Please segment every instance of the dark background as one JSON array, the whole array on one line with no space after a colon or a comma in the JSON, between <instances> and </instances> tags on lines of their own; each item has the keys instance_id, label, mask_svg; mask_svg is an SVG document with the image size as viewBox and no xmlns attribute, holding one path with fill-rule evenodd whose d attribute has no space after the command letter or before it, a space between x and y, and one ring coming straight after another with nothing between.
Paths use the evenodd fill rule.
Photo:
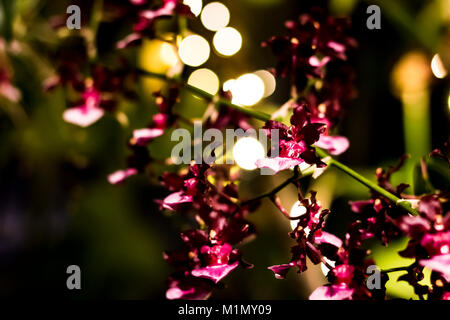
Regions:
<instances>
[{"instance_id":1,"label":"dark background","mask_svg":"<svg viewBox=\"0 0 450 320\"><path fill-rule=\"evenodd\" d=\"M183 219L159 212L154 200L167 195L154 179L142 176L133 178L121 186L109 186L105 176L125 165L126 143L132 130L145 124L156 107L149 99L142 98L130 105L122 106L130 121L129 127L120 126L116 119L109 115L91 127L82 129L63 122L61 115L66 106L64 95L59 90L49 93L42 93L42 81L51 71L58 43L76 41L58 34L48 26L53 16L63 15L68 4L79 4L83 14L90 11L90 1L17 1L14 38L23 45L23 52L10 57L14 72L16 86L22 91L23 98L19 106L0 99L0 297L61 298L87 299L98 298L145 299L164 299L166 279L171 270L162 258L162 251L177 248L179 231L188 227ZM351 147L340 159L373 179L376 166L393 164L405 152L402 103L392 90L391 73L400 56L415 49L422 52L430 59L439 49L445 57L445 43L448 43L450 12L444 20L440 12L427 9L436 1L312 1L337 15L347 15L353 19L352 34L359 43L358 49L349 56L356 71L358 97L348 106L339 132L351 140ZM289 226L267 202L250 219L256 224L259 235L254 241L241 247L245 258L256 265L254 269L234 271L225 281L227 288L213 294L213 299L305 299L315 287L326 281L316 267L309 273L299 276L293 272L286 281L276 280L266 266L287 262L291 243L288 237ZM274 35L285 33L284 21L295 18L311 6L311 1L285 0L224 0L231 13L231 25L240 31L244 39L243 49L233 57L226 59L213 54L205 66L215 71L222 80L247 72L272 67L275 61L268 49L261 48L260 43ZM345 224L351 217L347 201L369 198L369 191L334 171L315 187L328 190L334 200L329 204L335 213L328 222L328 229L342 236L345 231ZM432 147L440 147L448 140L449 108L448 103L449 81L433 78L429 83ZM100 26L98 40L100 57L111 58L114 43L126 34L120 23L108 22ZM260 194L276 183L275 178L259 176L253 172L245 175L240 191L247 196ZM288 99L289 91L285 80L278 80L276 93L262 103L261 111L280 105ZM368 30L366 26L366 7L374 2L382 7L382 30ZM66 267L72 264L79 265L82 272L82 291L69 291L66 287ZM190 21L190 28L211 41L213 34L202 27L200 21ZM411 175L406 171L399 179L410 183ZM426 28L428 23L440 24L436 29ZM421 18L426 10L431 11L428 18ZM150 147L157 153L161 145ZM137 83L140 93L146 88ZM405 25L404 14L410 18ZM423 42L425 36L432 45ZM128 56L133 60L135 52Z\"/></svg>"}]
</instances>

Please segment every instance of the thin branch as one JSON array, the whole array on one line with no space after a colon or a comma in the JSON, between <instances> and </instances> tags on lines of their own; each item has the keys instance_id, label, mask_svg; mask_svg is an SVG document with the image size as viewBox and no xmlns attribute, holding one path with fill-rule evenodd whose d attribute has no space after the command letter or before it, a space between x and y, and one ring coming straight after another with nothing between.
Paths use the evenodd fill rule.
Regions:
<instances>
[{"instance_id":1,"label":"thin branch","mask_svg":"<svg viewBox=\"0 0 450 320\"><path fill-rule=\"evenodd\" d=\"M330 164L336 167L364 185L376 192L377 192L391 201L396 205L404 209L414 215L418 215L417 210L412 208L409 202L404 201L388 191L382 188L375 183L369 180L347 166L335 159L330 157ZM210 101L214 98L214 95L200 89L187 84L179 79L171 78L163 74L155 73L140 69L136 70L141 75L160 79L170 83L175 83L180 86L183 86L192 93ZM265 113L253 110L236 105L225 99L218 99L218 103L222 104L251 116L256 119L263 121L267 121L271 119L270 115ZM272 191L249 201L245 201L242 205L248 204L254 201L273 195L286 186L294 181L292 177ZM323 158L330 156L326 152L316 147L317 154Z\"/></svg>"}]
</instances>

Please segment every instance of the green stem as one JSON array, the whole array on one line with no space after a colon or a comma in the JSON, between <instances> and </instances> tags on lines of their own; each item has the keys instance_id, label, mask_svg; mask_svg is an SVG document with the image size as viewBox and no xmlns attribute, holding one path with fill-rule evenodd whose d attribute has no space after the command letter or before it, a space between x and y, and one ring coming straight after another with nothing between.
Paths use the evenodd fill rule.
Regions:
<instances>
[{"instance_id":1,"label":"green stem","mask_svg":"<svg viewBox=\"0 0 450 320\"><path fill-rule=\"evenodd\" d=\"M96 41L97 43L97 35L103 12L103 0L95 0L93 6L91 15L89 23L89 34L87 35L88 51L89 59L92 64L97 60L98 56Z\"/></svg>"},{"instance_id":2,"label":"green stem","mask_svg":"<svg viewBox=\"0 0 450 320\"><path fill-rule=\"evenodd\" d=\"M349 167L345 165L333 158L330 158L329 164L334 166L345 173L361 183L376 192L393 202L398 206L403 208L409 212L414 215L418 215L418 212L412 208L410 202L404 201L388 191L382 188L375 183L364 177ZM317 154L321 157L325 157L330 156L326 152L316 147Z\"/></svg>"},{"instance_id":3,"label":"green stem","mask_svg":"<svg viewBox=\"0 0 450 320\"><path fill-rule=\"evenodd\" d=\"M331 157L324 151L318 148L316 148L317 153L321 158L330 157L329 164L334 166L364 185L388 199L398 206L404 209L414 215L418 215L417 210L413 209L410 203L399 198L393 194L382 188L375 183L362 176L352 169ZM160 79L170 83L175 83L184 87L194 94L208 100L213 100L215 96L198 88L189 85L180 80L168 77L168 76L139 69L137 70L141 75ZM240 111L262 121L267 121L271 119L270 115L262 112L256 111L238 106L225 99L219 99L216 101L229 107Z\"/></svg>"},{"instance_id":4,"label":"green stem","mask_svg":"<svg viewBox=\"0 0 450 320\"><path fill-rule=\"evenodd\" d=\"M163 74L156 73L140 69L137 70L141 75L156 78L185 87L189 91L196 95L201 97L207 100L213 100L218 102L216 103L222 104L234 109L238 110L243 113L247 114L258 120L265 121L270 120L271 116L267 114L239 106L232 103L228 100L219 98L220 99L216 99L215 96L205 91L198 88L185 83L182 81L177 79L171 78Z\"/></svg>"}]
</instances>

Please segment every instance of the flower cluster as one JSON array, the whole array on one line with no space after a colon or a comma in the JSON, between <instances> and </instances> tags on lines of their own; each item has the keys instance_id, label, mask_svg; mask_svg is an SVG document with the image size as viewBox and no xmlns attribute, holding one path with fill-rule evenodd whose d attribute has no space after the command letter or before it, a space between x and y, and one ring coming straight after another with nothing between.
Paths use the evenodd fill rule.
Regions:
<instances>
[{"instance_id":1,"label":"flower cluster","mask_svg":"<svg viewBox=\"0 0 450 320\"><path fill-rule=\"evenodd\" d=\"M444 212L442 206L440 199L447 201L450 199L449 194L428 195L421 198L418 205L419 216L405 216L400 220L399 227L410 239L407 248L400 253L402 256L415 259L419 267L426 267L434 271L432 278L432 282L433 288L424 292L423 288L418 284L417 274L409 275L404 279L414 286L416 293L420 294L429 293L430 297L434 299L439 299L450 300L450 211Z\"/></svg>"},{"instance_id":2,"label":"flower cluster","mask_svg":"<svg viewBox=\"0 0 450 320\"><path fill-rule=\"evenodd\" d=\"M271 120L266 123L265 128L269 137L272 129L278 130L279 144L276 157L265 158L257 161L256 165L260 168L269 168L276 172L297 166L304 163L315 165L319 168L327 166L316 154L313 145L328 150L331 154L336 155L340 154L346 151L349 145L347 138L339 136L328 136L326 123L318 122L312 119L308 106L304 104L296 106L290 120L291 125L289 127L280 122Z\"/></svg>"},{"instance_id":3,"label":"flower cluster","mask_svg":"<svg viewBox=\"0 0 450 320\"><path fill-rule=\"evenodd\" d=\"M315 164L318 168L326 166L317 156L312 145L328 150L331 155L338 155L346 151L349 146L348 140L344 137L331 135L331 131L335 128L342 114L342 105L348 102L354 95L353 84L353 70L346 62L348 49L356 46L355 40L345 34L350 24L348 20L329 17L320 9L315 9L310 13L300 15L297 21L290 21L285 24L289 32L288 36L276 36L262 44L271 48L278 61L277 65L274 70L275 75L282 77L290 77L292 84L293 98L272 115L272 119L284 117L292 110L291 123L290 128L279 122L271 121L265 125L267 129L280 129L280 156L274 159L264 159L257 166L270 168L276 172L293 167L302 163Z\"/></svg>"},{"instance_id":4,"label":"flower cluster","mask_svg":"<svg viewBox=\"0 0 450 320\"><path fill-rule=\"evenodd\" d=\"M237 186L231 181L235 178L225 166L213 166L192 164L186 174L166 173L161 178L162 184L172 193L160 202L162 208L183 213L193 212L200 229L184 231L181 236L185 246L180 250L165 253L164 257L175 269L169 280L169 288L166 294L167 299L205 299L223 278L240 265L246 269L252 266L242 259L240 251L232 247L254 236L254 227L246 218L248 213L256 209L257 204L242 206L238 204Z\"/></svg>"}]
</instances>

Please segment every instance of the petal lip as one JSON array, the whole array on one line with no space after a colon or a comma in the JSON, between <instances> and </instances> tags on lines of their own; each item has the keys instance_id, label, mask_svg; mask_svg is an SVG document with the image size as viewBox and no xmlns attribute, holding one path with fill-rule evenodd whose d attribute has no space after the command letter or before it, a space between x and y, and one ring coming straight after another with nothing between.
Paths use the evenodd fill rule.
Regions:
<instances>
[{"instance_id":1,"label":"petal lip","mask_svg":"<svg viewBox=\"0 0 450 320\"><path fill-rule=\"evenodd\" d=\"M294 263L291 263L287 264L275 265L267 268L273 272L276 279L285 279L287 274L290 270L291 268L295 266L295 264Z\"/></svg>"},{"instance_id":2,"label":"petal lip","mask_svg":"<svg viewBox=\"0 0 450 320\"><path fill-rule=\"evenodd\" d=\"M186 195L183 190L182 191L176 192L169 195L164 199L162 204L164 208L174 211L176 211L176 209L179 204L188 203L193 201L193 197L190 195Z\"/></svg>"},{"instance_id":3,"label":"petal lip","mask_svg":"<svg viewBox=\"0 0 450 320\"><path fill-rule=\"evenodd\" d=\"M342 247L343 243L343 241L339 238L336 236L330 233L323 231L322 230L322 234L320 236L316 237L315 238L316 243L320 243L318 244L325 243L330 244L338 248Z\"/></svg>"},{"instance_id":4,"label":"petal lip","mask_svg":"<svg viewBox=\"0 0 450 320\"><path fill-rule=\"evenodd\" d=\"M153 139L154 139L163 135L164 134L164 130L159 128L145 128L141 129L138 129L133 131L133 138L136 142L136 144L141 145L145 145Z\"/></svg>"},{"instance_id":5,"label":"petal lip","mask_svg":"<svg viewBox=\"0 0 450 320\"><path fill-rule=\"evenodd\" d=\"M309 300L351 300L355 289L349 288L345 285L326 285L317 288L309 297Z\"/></svg>"},{"instance_id":6,"label":"petal lip","mask_svg":"<svg viewBox=\"0 0 450 320\"><path fill-rule=\"evenodd\" d=\"M275 171L276 174L277 172L292 168L304 162L304 160L302 159L297 159L285 157L276 157L274 158L270 158L258 159L255 164L259 168L268 168L274 171Z\"/></svg>"},{"instance_id":7,"label":"petal lip","mask_svg":"<svg viewBox=\"0 0 450 320\"><path fill-rule=\"evenodd\" d=\"M226 264L222 264L209 266L202 268L196 269L191 271L191 275L197 277L209 279L217 283L225 277L240 264L239 263L238 261L237 261L230 265Z\"/></svg>"},{"instance_id":8,"label":"petal lip","mask_svg":"<svg viewBox=\"0 0 450 320\"><path fill-rule=\"evenodd\" d=\"M63 118L66 122L83 127L87 127L93 124L103 117L104 113L103 109L97 107L86 109L82 107L76 107L65 110L63 114Z\"/></svg>"},{"instance_id":9,"label":"petal lip","mask_svg":"<svg viewBox=\"0 0 450 320\"><path fill-rule=\"evenodd\" d=\"M420 260L419 263L422 266L432 269L433 271L440 272L444 277L447 282L450 282L450 254L444 254L442 255L438 255L426 260Z\"/></svg>"},{"instance_id":10,"label":"petal lip","mask_svg":"<svg viewBox=\"0 0 450 320\"><path fill-rule=\"evenodd\" d=\"M327 149L331 155L339 155L343 153L348 149L350 144L348 139L346 137L340 136L333 136L321 135L320 139L315 143L315 147L316 146L323 149Z\"/></svg>"},{"instance_id":11,"label":"petal lip","mask_svg":"<svg viewBox=\"0 0 450 320\"><path fill-rule=\"evenodd\" d=\"M109 175L108 178L109 183L114 185L122 182L129 177L138 173L137 169L133 168L129 168L125 170L119 170Z\"/></svg>"}]
</instances>

